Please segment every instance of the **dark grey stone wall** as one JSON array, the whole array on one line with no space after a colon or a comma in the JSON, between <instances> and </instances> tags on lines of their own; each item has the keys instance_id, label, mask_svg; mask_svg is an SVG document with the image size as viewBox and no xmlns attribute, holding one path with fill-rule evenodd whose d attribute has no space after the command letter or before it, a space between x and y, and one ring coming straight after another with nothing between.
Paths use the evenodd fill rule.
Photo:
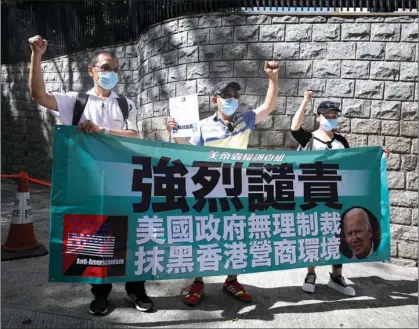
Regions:
<instances>
[{"instance_id":1,"label":"dark grey stone wall","mask_svg":"<svg viewBox=\"0 0 419 329\"><path fill-rule=\"evenodd\" d=\"M143 138L155 140L169 140L164 124L168 111L168 101L170 97L198 93L202 119L215 111L210 104L210 90L217 81L234 79L242 85L243 93L240 111L256 108L264 99L268 82L262 69L264 60L279 60L281 64L278 105L274 113L251 134L250 147L269 149L296 149L296 144L289 132L291 118L298 108L305 90L314 90L314 98L305 118L305 128L315 129L315 120L311 110L321 101L327 98L341 102L344 116L341 120L340 130L347 138L351 146L384 145L392 152L388 162L388 178L391 198L392 256L394 261L403 265L417 265L418 240L417 223L418 184L417 171L418 137L418 19L413 16L379 15L361 15L356 16L310 15L208 15L175 19L153 26L144 32L137 44L111 47L117 51L122 71L117 91L129 96L136 102L138 110L138 124ZM9 66L2 65L2 172L7 173L25 170L35 177L49 178L51 170L51 130L54 118L30 101L27 84L28 64ZM88 52L60 58L42 63L48 90L85 90L91 87L91 81L87 73Z\"/></svg>"}]
</instances>

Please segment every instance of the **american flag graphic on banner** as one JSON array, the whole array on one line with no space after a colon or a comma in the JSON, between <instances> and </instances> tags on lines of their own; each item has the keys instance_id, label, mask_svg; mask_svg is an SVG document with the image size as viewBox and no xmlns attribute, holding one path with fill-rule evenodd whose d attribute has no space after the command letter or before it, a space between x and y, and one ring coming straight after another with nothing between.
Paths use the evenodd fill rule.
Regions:
<instances>
[{"instance_id":1,"label":"american flag graphic on banner","mask_svg":"<svg viewBox=\"0 0 419 329\"><path fill-rule=\"evenodd\" d=\"M125 275L126 265L127 240L128 224L128 216L121 215L115 216L75 214L65 214L64 219L62 246L62 267L64 276L79 276L101 278L120 276Z\"/></svg>"},{"instance_id":2,"label":"american flag graphic on banner","mask_svg":"<svg viewBox=\"0 0 419 329\"><path fill-rule=\"evenodd\" d=\"M74 254L90 256L105 257L111 258L114 256L115 246L115 237L111 236L106 236L86 234L74 233L68 233L67 242L67 254Z\"/></svg>"}]
</instances>

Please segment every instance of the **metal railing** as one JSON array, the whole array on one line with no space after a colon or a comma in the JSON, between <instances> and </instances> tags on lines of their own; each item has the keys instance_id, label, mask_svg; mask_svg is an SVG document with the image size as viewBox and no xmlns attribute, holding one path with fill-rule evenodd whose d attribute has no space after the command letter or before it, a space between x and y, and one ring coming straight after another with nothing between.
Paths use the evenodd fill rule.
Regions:
<instances>
[{"instance_id":1,"label":"metal railing","mask_svg":"<svg viewBox=\"0 0 419 329\"><path fill-rule=\"evenodd\" d=\"M370 12L379 12L408 11L417 10L417 0L231 0L124 0L46 1L2 0L2 36L2 63L13 63L29 61L30 51L27 41L29 37L39 34L49 40L49 47L44 57L46 59L104 46L136 41L147 27L160 21L181 16L214 12L278 11L325 10L335 11L350 10L366 10Z\"/></svg>"}]
</instances>

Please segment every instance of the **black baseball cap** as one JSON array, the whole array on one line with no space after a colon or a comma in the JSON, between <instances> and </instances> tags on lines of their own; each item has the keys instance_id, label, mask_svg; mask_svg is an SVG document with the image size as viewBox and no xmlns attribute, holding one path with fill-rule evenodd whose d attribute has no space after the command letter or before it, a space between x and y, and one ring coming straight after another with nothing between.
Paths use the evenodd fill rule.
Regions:
<instances>
[{"instance_id":1,"label":"black baseball cap","mask_svg":"<svg viewBox=\"0 0 419 329\"><path fill-rule=\"evenodd\" d=\"M237 91L239 91L241 90L241 86L236 82L232 81L233 82L218 82L214 87L212 91L212 95L217 95L221 94L229 87L231 87Z\"/></svg>"},{"instance_id":2,"label":"black baseball cap","mask_svg":"<svg viewBox=\"0 0 419 329\"><path fill-rule=\"evenodd\" d=\"M319 114L323 114L331 110L335 110L339 112L341 112L340 107L340 103L331 101L323 101L318 105L316 113Z\"/></svg>"}]
</instances>

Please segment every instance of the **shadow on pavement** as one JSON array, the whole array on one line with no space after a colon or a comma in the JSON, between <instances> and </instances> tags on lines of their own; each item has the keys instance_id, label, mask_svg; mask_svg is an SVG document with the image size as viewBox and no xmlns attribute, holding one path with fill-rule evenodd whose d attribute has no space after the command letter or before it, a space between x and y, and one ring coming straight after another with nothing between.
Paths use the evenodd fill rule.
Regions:
<instances>
[{"instance_id":1,"label":"shadow on pavement","mask_svg":"<svg viewBox=\"0 0 419 329\"><path fill-rule=\"evenodd\" d=\"M418 280L386 280L377 276L350 278L356 286L357 297L344 296L330 289L325 285L320 284L316 285L316 294L306 294L302 291L300 286L282 287L265 289L250 285L246 285L247 290L254 296L254 302L248 306L251 311L239 313L246 305L234 300L228 296L223 301L214 296L204 295L201 304L196 308L207 311L222 311L222 318L206 319L197 319L191 318L183 320L165 321L158 321L150 323L141 322L133 323L112 323L116 325L123 325L143 327L171 326L184 324L242 320L262 320L267 321L274 320L274 315L284 313L303 313L326 312L337 310L341 310L394 307L418 304L418 297L410 294L418 294ZM156 306L156 318L160 311L171 310L191 310L195 309L184 305L181 296L171 296L169 297L154 297L153 300ZM112 307L131 307L131 304L120 302ZM211 285L219 286L212 289L221 289L221 284L211 284L206 284L206 291ZM299 303L310 300L310 303ZM297 305L288 305L293 303Z\"/></svg>"}]
</instances>

